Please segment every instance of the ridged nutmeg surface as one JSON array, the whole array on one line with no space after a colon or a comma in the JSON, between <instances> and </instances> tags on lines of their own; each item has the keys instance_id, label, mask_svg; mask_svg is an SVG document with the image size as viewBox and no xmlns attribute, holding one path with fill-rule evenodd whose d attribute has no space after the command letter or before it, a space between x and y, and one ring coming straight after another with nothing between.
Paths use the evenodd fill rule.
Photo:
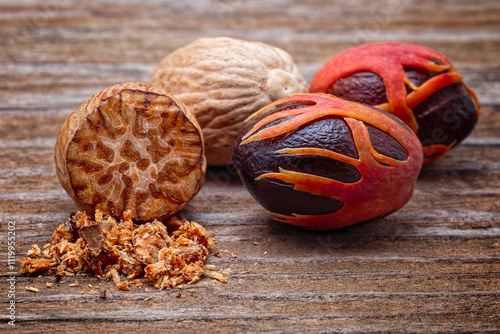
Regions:
<instances>
[{"instance_id":1,"label":"ridged nutmeg surface","mask_svg":"<svg viewBox=\"0 0 500 334\"><path fill-rule=\"evenodd\" d=\"M149 84L131 82L109 87L91 97L69 116L59 132L55 150L56 171L61 184L80 209L92 215L97 209L118 219L122 216L124 211L131 210L133 219L138 222L165 219L182 209L198 192L204 181L206 166L201 130L195 118L185 106L167 93Z\"/></svg>"},{"instance_id":2,"label":"ridged nutmeg surface","mask_svg":"<svg viewBox=\"0 0 500 334\"><path fill-rule=\"evenodd\" d=\"M400 120L384 111L324 94L307 94L282 99L263 108L258 113L270 113L245 134L234 149L233 162L243 183L253 197L279 221L312 229L325 230L338 228L382 217L394 212L404 206L410 199L422 164L423 154L420 142L415 134Z\"/></svg>"},{"instance_id":3,"label":"ridged nutmeg surface","mask_svg":"<svg viewBox=\"0 0 500 334\"><path fill-rule=\"evenodd\" d=\"M398 42L380 42L365 44L348 49L330 59L316 74L311 82L310 93L328 93L348 100L375 106L393 114L405 122L417 135L421 141L424 151L424 163L430 163L441 157L470 134L474 128L480 113L480 107L474 92L463 83L463 79L445 56L436 51L420 45Z\"/></svg>"},{"instance_id":4,"label":"ridged nutmeg surface","mask_svg":"<svg viewBox=\"0 0 500 334\"><path fill-rule=\"evenodd\" d=\"M197 118L204 134L207 161L209 165L225 165L231 163L231 156L234 146L249 125L244 122L247 117L264 106L274 101L294 94L307 92L307 84L288 52L264 43L247 41L226 37L210 37L197 40L169 54L159 63L151 78L152 84L166 90L187 105Z\"/></svg>"}]
</instances>

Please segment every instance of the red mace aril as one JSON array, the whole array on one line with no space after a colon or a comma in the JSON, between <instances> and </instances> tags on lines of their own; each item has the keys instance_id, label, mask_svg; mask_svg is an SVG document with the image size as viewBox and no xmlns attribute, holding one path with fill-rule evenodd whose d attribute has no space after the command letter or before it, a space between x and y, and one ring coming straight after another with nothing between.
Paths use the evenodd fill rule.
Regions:
<instances>
[{"instance_id":1,"label":"red mace aril","mask_svg":"<svg viewBox=\"0 0 500 334\"><path fill-rule=\"evenodd\" d=\"M470 134L477 122L481 110L474 92L462 82L462 78L447 58L440 53L426 47L403 42L380 42L366 44L348 49L330 59L314 76L310 88L310 93L328 93L352 101L367 104L389 112L402 120L417 134L423 146L424 154L424 163L430 163L441 157Z\"/></svg>"},{"instance_id":2,"label":"red mace aril","mask_svg":"<svg viewBox=\"0 0 500 334\"><path fill-rule=\"evenodd\" d=\"M341 99L325 94L303 94L279 100L263 108L252 116L271 112L253 127L237 144L233 153L233 162L243 183L253 197L279 221L311 229L324 230L339 228L385 216L403 207L411 198L416 180L422 165L423 156L422 147L416 135L402 122L394 116L375 108Z\"/></svg>"}]
</instances>

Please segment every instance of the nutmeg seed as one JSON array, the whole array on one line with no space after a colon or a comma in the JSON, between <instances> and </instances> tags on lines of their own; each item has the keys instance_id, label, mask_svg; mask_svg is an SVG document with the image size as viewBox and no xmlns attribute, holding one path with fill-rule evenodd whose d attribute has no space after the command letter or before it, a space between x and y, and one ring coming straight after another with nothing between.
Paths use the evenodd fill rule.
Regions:
<instances>
[{"instance_id":1,"label":"nutmeg seed","mask_svg":"<svg viewBox=\"0 0 500 334\"><path fill-rule=\"evenodd\" d=\"M96 209L119 220L125 211L130 210L134 220L140 222L165 219L182 209L196 194L203 184L206 168L201 130L195 118L183 104L164 91L148 84L131 82L109 87L91 97L69 116L59 133L55 149L56 172L61 184L80 209L93 216Z\"/></svg>"},{"instance_id":2,"label":"nutmeg seed","mask_svg":"<svg viewBox=\"0 0 500 334\"><path fill-rule=\"evenodd\" d=\"M255 114L271 112L241 138L233 153L233 163L243 183L253 197L279 221L312 229L323 230L334 229L385 216L398 210L410 200L421 167L423 156L421 144L415 134L396 117L377 109L324 94L302 94L276 101Z\"/></svg>"},{"instance_id":3,"label":"nutmeg seed","mask_svg":"<svg viewBox=\"0 0 500 334\"><path fill-rule=\"evenodd\" d=\"M391 113L403 120L417 135L422 142L424 153L424 163L430 163L440 158L472 132L480 114L480 106L474 92L463 83L461 77L448 59L443 55L431 49L414 44L397 42L378 42L365 44L346 50L330 59L316 74L311 82L310 93L328 93L352 101L371 105Z\"/></svg>"}]
</instances>

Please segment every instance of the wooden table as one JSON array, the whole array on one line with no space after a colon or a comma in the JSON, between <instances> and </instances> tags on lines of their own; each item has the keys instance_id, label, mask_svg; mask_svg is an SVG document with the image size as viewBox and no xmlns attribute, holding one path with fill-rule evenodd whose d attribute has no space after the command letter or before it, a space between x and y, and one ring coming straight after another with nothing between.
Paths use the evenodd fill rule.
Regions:
<instances>
[{"instance_id":1,"label":"wooden table","mask_svg":"<svg viewBox=\"0 0 500 334\"><path fill-rule=\"evenodd\" d=\"M275 332L500 332L500 2L488 0L436 2L428 0L354 1L241 1L164 1L140 0L116 1L36 0L1 0L0 5L0 140L1 296L1 331L28 333L92 332ZM331 232L312 232L275 222L250 196L230 168L210 168L202 192L182 211L185 216L218 233L216 250L224 256L207 261L228 274L228 283L215 283L207 277L186 289L161 290L132 287L131 292L117 291L112 283L89 277L68 278L63 285L51 277L15 277L15 298L9 298L11 269L7 266L8 222L15 222L17 261L22 258L33 243L46 244L54 228L77 209L56 180L53 158L54 140L63 121L81 102L106 86L127 81L146 81L163 55L200 37L221 35L263 41L291 52L308 81L324 62L339 51L361 43L386 40L406 41L428 46L448 55L482 103L482 116L473 134L444 158L422 170L412 199L403 209L384 219ZM8 326L10 300L15 300L15 327ZM107 299L100 299L89 291L107 290ZM41 289L38 293L25 290L26 285ZM80 287L67 287L76 279ZM55 282L50 290L45 283Z\"/></svg>"}]
</instances>

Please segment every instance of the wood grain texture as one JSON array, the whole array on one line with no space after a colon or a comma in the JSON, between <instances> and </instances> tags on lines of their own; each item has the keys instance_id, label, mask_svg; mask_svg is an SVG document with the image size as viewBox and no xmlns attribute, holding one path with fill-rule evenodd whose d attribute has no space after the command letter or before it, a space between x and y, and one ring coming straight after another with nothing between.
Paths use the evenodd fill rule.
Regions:
<instances>
[{"instance_id":1,"label":"wood grain texture","mask_svg":"<svg viewBox=\"0 0 500 334\"><path fill-rule=\"evenodd\" d=\"M88 3L74 0L3 0L0 4L0 214L1 330L16 333L98 332L121 333L126 331L191 332L401 332L432 333L470 332L489 333L500 332L500 2L487 0L434 2L430 0L344 1L312 0L241 1L217 0L177 1L130 0L118 2L101 0ZM45 244L56 226L77 208L58 183L55 173L53 155L56 134L67 116L91 95L110 85L128 81L147 81L159 60L169 52L200 37L223 35L266 42L290 52L308 81L325 61L344 48L366 42L392 40L423 44L447 55L477 94L484 109L474 133L442 159L422 169L412 200L401 210L381 220L330 232L313 232L275 222L245 191L232 168L209 168L205 187L183 211L185 216L218 233L216 251L222 252L222 258L212 257L207 262L228 273L228 284L215 283L207 277L184 289L157 291L153 286L133 287L130 292L116 291L112 283L90 277L65 278L63 285L53 277L16 277L16 327L8 327L7 222L16 221L17 260L22 258L33 243ZM89 291L107 289L108 297L102 300ZM38 294L25 290L26 285L40 288ZM76 280L80 287L66 286ZM53 282L51 290L44 285Z\"/></svg>"}]
</instances>

